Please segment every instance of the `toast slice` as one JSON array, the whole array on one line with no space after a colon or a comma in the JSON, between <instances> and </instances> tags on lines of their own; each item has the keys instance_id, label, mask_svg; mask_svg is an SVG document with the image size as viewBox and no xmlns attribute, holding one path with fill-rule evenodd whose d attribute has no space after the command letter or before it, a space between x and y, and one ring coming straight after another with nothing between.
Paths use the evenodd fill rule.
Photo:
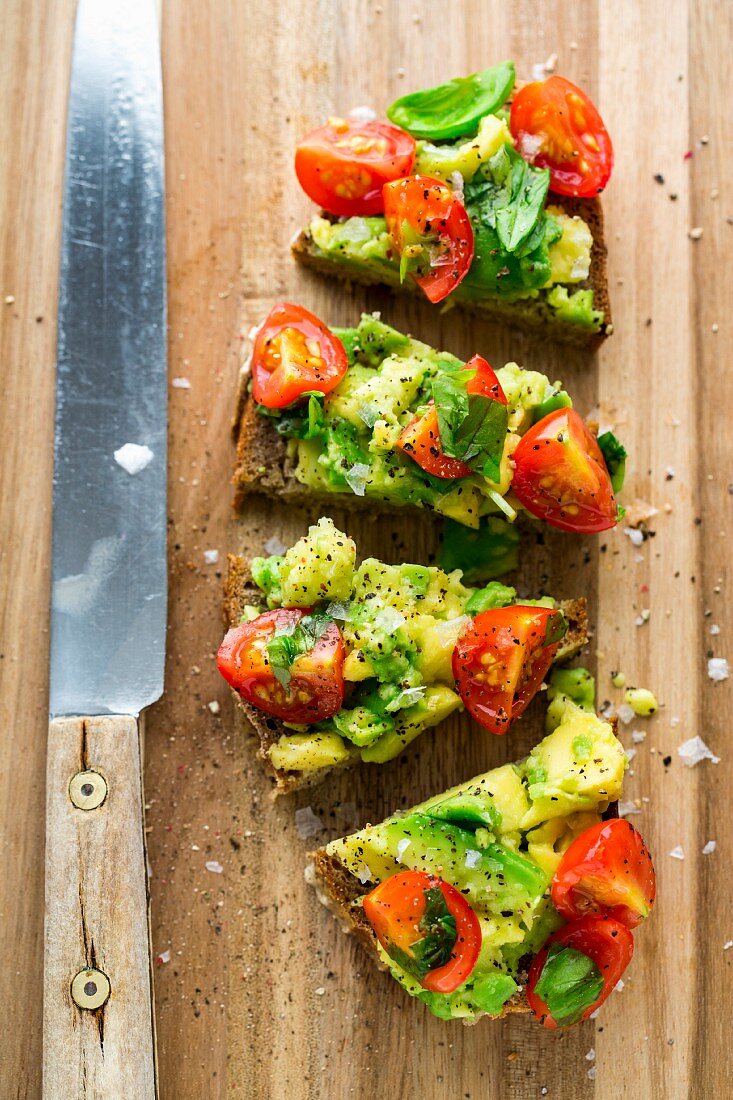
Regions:
<instances>
[{"instance_id":1,"label":"toast slice","mask_svg":"<svg viewBox=\"0 0 733 1100\"><path fill-rule=\"evenodd\" d=\"M279 795L320 783L336 767L350 766L358 761L358 757L346 760L341 764L310 771L285 770L274 765L270 758L270 751L287 732L287 728L281 720L264 713L242 698L237 692L233 692L244 732L256 738L259 743L258 755L275 784L275 793ZM241 622L246 607L264 608L263 592L253 583L249 560L237 555L228 555L228 572L225 584L225 620L228 629ZM568 629L556 658L556 662L564 662L576 655L589 641L589 633L585 597L558 603L568 622Z\"/></svg>"},{"instance_id":2,"label":"toast slice","mask_svg":"<svg viewBox=\"0 0 733 1100\"><path fill-rule=\"evenodd\" d=\"M589 289L593 290L593 306L604 313L599 331L564 320L547 302L541 293L537 298L506 300L496 297L476 301L463 298L455 291L443 306L456 308L491 321L526 329L559 342L593 349L598 347L613 330L607 268L607 248L605 240L603 210L599 199L577 199L552 194L550 203L568 215L582 217L590 229L592 237L590 269L587 280L572 285L571 291ZM298 262L324 276L362 285L386 285L397 292L425 297L419 287L409 278L400 284L398 267L392 268L385 265L378 270L350 261L346 263L319 249L307 226L296 237L291 246L292 254ZM325 212L320 215L328 220L336 220Z\"/></svg>"},{"instance_id":3,"label":"toast slice","mask_svg":"<svg viewBox=\"0 0 733 1100\"><path fill-rule=\"evenodd\" d=\"M362 899L389 875L410 869L410 858L403 855L410 847L405 840L397 845L396 854L385 855L384 840L371 847L367 838L370 832L381 831L382 839L387 835L390 821L399 829L415 813L430 813L441 799L432 799L420 806L389 819L375 830L370 826L358 833L320 848L312 853L306 871L306 879L315 889L319 899L339 921L344 930L353 935L367 951L379 969L386 970L392 966L380 944L362 906ZM591 806L592 798L587 799L582 813L569 817L565 828L582 831L593 823L591 816L596 813L595 820L617 816L617 800L621 794L624 767L622 747L616 738L617 729L615 719L605 723L588 714L580 718L607 728L594 744L594 757L603 756L606 775L603 784L605 797L599 795L596 807ZM442 876L472 901L466 882L460 881L461 865L458 847L442 849L439 838L431 849L418 833L413 861L417 870L433 871L430 860L444 858L446 871L440 870ZM493 1018L500 1018L512 1013L530 1011L526 996L527 973L533 953L539 948L537 944L525 955L520 954L512 973L518 987ZM460 796L467 789L475 791L493 775L498 775L504 768L469 781L440 798ZM553 862L560 859L559 851L548 853L542 868L550 878L554 869ZM579 709L569 702L564 720L578 721ZM534 853L525 832L519 850L528 857ZM405 836L416 835L407 824ZM358 877L353 865L360 861ZM488 905L491 900L489 886Z\"/></svg>"}]
</instances>

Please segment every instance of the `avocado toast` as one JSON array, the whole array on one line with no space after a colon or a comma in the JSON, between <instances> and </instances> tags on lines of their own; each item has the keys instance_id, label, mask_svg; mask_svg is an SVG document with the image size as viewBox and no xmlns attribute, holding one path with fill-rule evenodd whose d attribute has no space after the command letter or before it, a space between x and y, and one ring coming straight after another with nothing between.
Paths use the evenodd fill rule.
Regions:
<instances>
[{"instance_id":1,"label":"avocado toast","mask_svg":"<svg viewBox=\"0 0 733 1100\"><path fill-rule=\"evenodd\" d=\"M548 894L562 854L579 835L615 811L615 802L622 797L625 753L611 725L594 714L588 699L591 677L582 670L554 673L550 680L547 735L526 759L497 768L384 821L326 845L315 852L307 876L322 901L365 946L381 969L390 969L394 978L439 1017L472 1023L483 1015L497 1016L529 1010L525 990L530 960L563 922ZM469 904L481 923L480 954L468 980L447 994L427 989L385 950L362 904L377 885L404 871L424 872L451 884Z\"/></svg>"},{"instance_id":2,"label":"avocado toast","mask_svg":"<svg viewBox=\"0 0 733 1100\"><path fill-rule=\"evenodd\" d=\"M481 590L463 584L459 569L448 574L434 566L390 565L368 558L357 567L355 543L324 518L282 556L247 560L230 555L226 592L227 635L219 652L219 669L235 691L247 727L259 738L261 756L280 793L321 781L331 769L360 762L383 763L399 755L418 735L466 706L483 727L502 734L538 690L550 662L570 659L588 639L584 599L556 603L553 599L517 602L516 590L494 581ZM461 639L472 641L472 630L487 617L510 616L500 627L511 641L511 652L533 654L535 674L527 678L493 721L455 659ZM326 704L325 709L309 710L311 693ZM529 631L522 642L513 632L522 627ZM518 628L512 616L524 616Z\"/></svg>"},{"instance_id":3,"label":"avocado toast","mask_svg":"<svg viewBox=\"0 0 733 1100\"><path fill-rule=\"evenodd\" d=\"M572 398L559 383L510 363L495 371L479 354L467 363L387 326L378 315L364 314L356 328L332 330L303 308L281 302L254 333L252 353L243 367L235 426L237 442L236 505L241 508L249 493L275 495L291 503L338 503L340 507L385 511L426 510L476 529L484 516L501 517L513 522L521 512L568 531L593 533L614 527L619 512L614 495L623 485L623 450L610 432L596 439L572 406Z\"/></svg>"},{"instance_id":4,"label":"avocado toast","mask_svg":"<svg viewBox=\"0 0 733 1100\"><path fill-rule=\"evenodd\" d=\"M321 207L291 246L296 259L326 275L425 295L433 303L444 302L501 322L519 324L562 341L594 347L612 332L602 211L598 198L612 170L613 150L602 119L584 92L560 76L516 87L512 61L481 72L403 97L387 108L388 122L356 112L343 118L333 117L299 142L294 165L302 188Z\"/></svg>"}]
</instances>

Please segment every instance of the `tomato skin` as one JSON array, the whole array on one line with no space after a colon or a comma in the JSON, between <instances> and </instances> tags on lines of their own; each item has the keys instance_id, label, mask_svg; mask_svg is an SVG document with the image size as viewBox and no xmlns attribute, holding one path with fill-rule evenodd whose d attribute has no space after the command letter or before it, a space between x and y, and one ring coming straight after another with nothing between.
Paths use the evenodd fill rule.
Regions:
<instances>
[{"instance_id":1,"label":"tomato skin","mask_svg":"<svg viewBox=\"0 0 733 1100\"><path fill-rule=\"evenodd\" d=\"M312 313L300 306L282 302L275 305L259 329L255 338L251 362L253 397L257 403L269 408L284 408L301 398L304 393L315 391L327 394L342 380L348 367L348 358L342 342Z\"/></svg>"},{"instance_id":2,"label":"tomato skin","mask_svg":"<svg viewBox=\"0 0 733 1100\"><path fill-rule=\"evenodd\" d=\"M482 611L459 636L453 652L452 667L458 692L466 708L479 724L494 734L502 735L525 710L541 686L561 642L545 644L548 627L559 612L549 608L519 605Z\"/></svg>"},{"instance_id":3,"label":"tomato skin","mask_svg":"<svg viewBox=\"0 0 733 1100\"><path fill-rule=\"evenodd\" d=\"M295 170L302 188L311 199L328 212L337 216L370 215L382 213L384 208L382 189L384 184L409 175L414 165L416 140L404 130L385 121L358 121L354 119L330 118L327 123L308 134L297 145L295 159Z\"/></svg>"},{"instance_id":4,"label":"tomato skin","mask_svg":"<svg viewBox=\"0 0 733 1100\"><path fill-rule=\"evenodd\" d=\"M296 658L291 669L291 682L286 690L276 678L267 660L267 644L278 629L295 627L308 611L281 608L264 613L253 620L239 624L228 631L217 653L217 666L222 676L245 700L267 713L284 720L306 724L315 723L331 717L342 708L344 696L344 682L343 669L345 650L343 639L336 623L331 623L311 651Z\"/></svg>"},{"instance_id":5,"label":"tomato skin","mask_svg":"<svg viewBox=\"0 0 733 1100\"><path fill-rule=\"evenodd\" d=\"M468 476L474 471L467 464L444 453L441 445L437 412L431 401L431 406L426 413L416 416L402 432L396 446L428 473L441 479L454 479ZM476 375L467 382L466 389L469 394L483 394L507 406L507 400L496 374L484 358L476 354L466 364L466 370L475 369Z\"/></svg>"},{"instance_id":6,"label":"tomato skin","mask_svg":"<svg viewBox=\"0 0 733 1100\"><path fill-rule=\"evenodd\" d=\"M617 522L617 507L608 470L597 442L577 412L571 408L561 408L550 413L535 424L521 439L513 455L514 471L511 488L523 506L533 515L562 530L586 534L600 532L614 527Z\"/></svg>"},{"instance_id":7,"label":"tomato skin","mask_svg":"<svg viewBox=\"0 0 733 1100\"><path fill-rule=\"evenodd\" d=\"M641 836L629 821L617 818L601 822L582 833L564 853L552 881L551 896L556 908L568 921L588 913L606 914L633 929L650 914L656 895L656 878L652 860Z\"/></svg>"},{"instance_id":8,"label":"tomato skin","mask_svg":"<svg viewBox=\"0 0 733 1100\"><path fill-rule=\"evenodd\" d=\"M431 271L426 275L411 275L431 302L436 303L448 296L467 274L473 258L474 246L473 231L463 203L458 200L444 182L428 176L415 175L384 185L384 212L393 245L401 257L407 246L418 247L424 237L424 247L439 249L439 255L431 261ZM406 228L416 241L406 239Z\"/></svg>"},{"instance_id":9,"label":"tomato skin","mask_svg":"<svg viewBox=\"0 0 733 1100\"><path fill-rule=\"evenodd\" d=\"M553 934L533 960L529 972L527 987L527 999L533 1014L547 1029L556 1030L558 1026L549 1013L548 1007L535 992L535 987L541 975L550 945L555 943L581 951L594 961L605 981L600 997L583 1012L581 1019L585 1020L604 1002L613 990L633 957L634 944L632 932L623 924L608 916L589 915L570 922Z\"/></svg>"},{"instance_id":10,"label":"tomato skin","mask_svg":"<svg viewBox=\"0 0 733 1100\"><path fill-rule=\"evenodd\" d=\"M409 947L424 936L418 925L425 909L425 891L439 886L449 911L455 917L457 938L448 963L427 973L419 984L432 992L451 993L470 976L479 956L482 938L480 921L461 893L454 887L438 877L422 872L410 870L398 873L383 881L363 899L364 912L382 946L389 955L391 945L409 953Z\"/></svg>"},{"instance_id":11,"label":"tomato skin","mask_svg":"<svg viewBox=\"0 0 733 1100\"><path fill-rule=\"evenodd\" d=\"M576 197L589 197L599 194L605 187L613 169L613 150L611 140L601 117L591 100L583 91L563 77L553 76L546 80L524 85L515 95L511 106L510 129L518 144L518 151L535 166L550 169L550 190L558 194Z\"/></svg>"}]
</instances>

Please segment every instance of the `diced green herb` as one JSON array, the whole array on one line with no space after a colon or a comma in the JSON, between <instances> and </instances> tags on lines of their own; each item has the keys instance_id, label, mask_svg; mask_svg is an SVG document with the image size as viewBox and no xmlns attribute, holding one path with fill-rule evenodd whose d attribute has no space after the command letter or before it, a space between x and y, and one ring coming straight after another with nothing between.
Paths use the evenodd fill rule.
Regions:
<instances>
[{"instance_id":1,"label":"diced green herb","mask_svg":"<svg viewBox=\"0 0 733 1100\"><path fill-rule=\"evenodd\" d=\"M275 633L267 645L268 662L273 674L285 689L289 688L292 666L297 658L311 651L334 621L331 617L321 612L316 612L303 616L298 623L277 628Z\"/></svg>"},{"instance_id":2,"label":"diced green herb","mask_svg":"<svg viewBox=\"0 0 733 1100\"><path fill-rule=\"evenodd\" d=\"M571 1025L579 1021L587 1009L593 1005L603 990L603 978L598 968L591 958L576 949L552 944L549 949L540 977L535 987L535 993L543 1000L556 1024L562 1027Z\"/></svg>"},{"instance_id":3,"label":"diced green herb","mask_svg":"<svg viewBox=\"0 0 733 1100\"><path fill-rule=\"evenodd\" d=\"M613 490L616 494L623 488L627 455L626 449L612 431L606 431L599 436L597 441L610 475Z\"/></svg>"}]
</instances>

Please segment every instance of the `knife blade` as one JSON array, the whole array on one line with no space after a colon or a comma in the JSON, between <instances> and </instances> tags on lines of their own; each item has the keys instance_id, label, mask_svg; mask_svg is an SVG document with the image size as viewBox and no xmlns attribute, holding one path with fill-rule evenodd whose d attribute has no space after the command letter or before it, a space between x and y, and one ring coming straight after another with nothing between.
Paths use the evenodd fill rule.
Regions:
<instances>
[{"instance_id":1,"label":"knife blade","mask_svg":"<svg viewBox=\"0 0 733 1100\"><path fill-rule=\"evenodd\" d=\"M68 114L58 312L57 385L54 455L49 746L47 772L46 933L44 996L44 1096L150 1097L156 1095L154 1038L138 714L163 693L166 623L166 455L167 421L166 301L162 84L155 0L80 0L76 18Z\"/></svg>"}]
</instances>

